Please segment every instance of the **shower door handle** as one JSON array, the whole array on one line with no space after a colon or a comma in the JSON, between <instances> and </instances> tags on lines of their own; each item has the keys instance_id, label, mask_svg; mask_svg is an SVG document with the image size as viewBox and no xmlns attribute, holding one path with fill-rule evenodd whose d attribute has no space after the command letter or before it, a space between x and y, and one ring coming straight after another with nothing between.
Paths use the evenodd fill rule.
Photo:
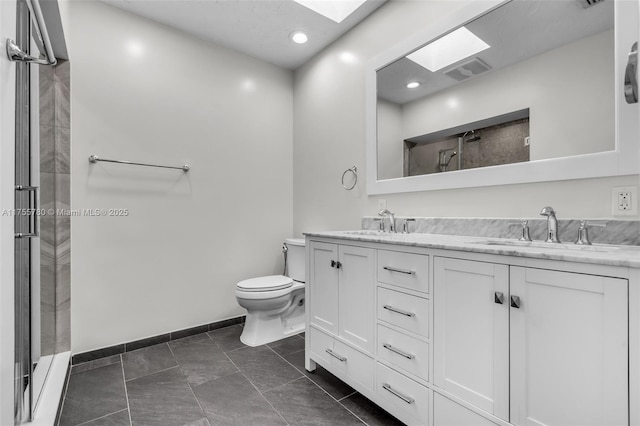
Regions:
<instances>
[{"instance_id":1,"label":"shower door handle","mask_svg":"<svg viewBox=\"0 0 640 426\"><path fill-rule=\"evenodd\" d=\"M29 192L33 193L33 209L31 206L31 196L30 199L29 207L27 210L27 214L32 211L33 219L29 220L29 224L34 226L30 231L26 233L18 232L15 233L15 238L34 238L39 236L38 225L38 217L40 213L38 207L38 187L34 186L27 186L17 185L15 188L16 191L22 191Z\"/></svg>"},{"instance_id":2,"label":"shower door handle","mask_svg":"<svg viewBox=\"0 0 640 426\"><path fill-rule=\"evenodd\" d=\"M627 103L632 104L638 102L638 85L637 76L638 54L637 50L638 46L638 42L635 42L632 46L631 50L628 56L628 60L625 72L624 85L624 94Z\"/></svg>"}]
</instances>

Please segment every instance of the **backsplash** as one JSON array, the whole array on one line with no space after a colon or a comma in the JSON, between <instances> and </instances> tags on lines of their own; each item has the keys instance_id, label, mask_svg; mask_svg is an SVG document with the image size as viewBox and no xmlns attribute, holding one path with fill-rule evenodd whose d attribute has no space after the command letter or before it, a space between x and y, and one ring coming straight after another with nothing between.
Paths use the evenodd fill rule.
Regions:
<instances>
[{"instance_id":1,"label":"backsplash","mask_svg":"<svg viewBox=\"0 0 640 426\"><path fill-rule=\"evenodd\" d=\"M544 240L547 226L546 219L532 218L441 218L419 217L396 217L396 224L398 231L402 230L403 219L410 218L416 220L408 223L409 233L421 233L451 235L458 235L497 238L511 238L516 239L520 238L522 220L529 220L530 235L533 240ZM640 245L640 221L630 221L599 219L588 222L607 225L603 227L589 227L589 237L592 243L627 245ZM561 242L571 243L576 241L581 219L558 219L559 238ZM379 217L363 217L361 224L363 230L379 230ZM384 217L385 224L388 228L388 219Z\"/></svg>"}]
</instances>

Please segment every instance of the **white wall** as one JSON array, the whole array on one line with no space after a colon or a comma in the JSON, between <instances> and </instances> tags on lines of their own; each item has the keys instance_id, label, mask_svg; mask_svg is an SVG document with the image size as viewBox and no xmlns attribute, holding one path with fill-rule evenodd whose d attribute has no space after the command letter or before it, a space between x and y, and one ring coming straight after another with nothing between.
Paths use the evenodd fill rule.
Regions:
<instances>
[{"instance_id":1,"label":"white wall","mask_svg":"<svg viewBox=\"0 0 640 426\"><path fill-rule=\"evenodd\" d=\"M0 215L0 425L12 425L14 420L14 397L13 393L14 363L14 222L13 215ZM14 152L15 146L15 69L16 65L8 60L6 54L0 54L0 210L12 210L14 206L15 158ZM4 41L8 38L16 39L16 2L10 1L0 1L0 39L4 45Z\"/></svg>"},{"instance_id":2,"label":"white wall","mask_svg":"<svg viewBox=\"0 0 640 426\"><path fill-rule=\"evenodd\" d=\"M403 139L413 137L523 109L530 108L530 159L536 160L615 150L614 55L615 51L613 29L577 41L439 92L425 98L403 105ZM403 143L396 141L402 151Z\"/></svg>"},{"instance_id":3,"label":"white wall","mask_svg":"<svg viewBox=\"0 0 640 426\"><path fill-rule=\"evenodd\" d=\"M639 185L638 176L499 186L480 188L421 192L367 197L365 185L365 95L364 74L366 62L448 13L470 1L443 1L423 2L395 0L387 3L362 23L295 72L294 80L294 229L296 233L321 230L359 228L361 216L376 214L378 199L386 199L389 209L402 216L501 217L535 217L543 206L552 205L561 217L581 217L600 218L611 217L611 186ZM350 192L343 190L339 184L341 173L353 164L357 164L360 178L357 189Z\"/></svg>"},{"instance_id":4,"label":"white wall","mask_svg":"<svg viewBox=\"0 0 640 426\"><path fill-rule=\"evenodd\" d=\"M292 234L292 72L194 38L95 1L64 2L63 19L71 61L71 209L129 208L129 217L73 217L71 227L72 274L71 293L72 353L76 353L243 315L234 298L235 282L254 276L282 273L281 242ZM174 165L189 164L192 171L166 170L105 163L89 164L87 158L92 154L110 158Z\"/></svg>"}]
</instances>

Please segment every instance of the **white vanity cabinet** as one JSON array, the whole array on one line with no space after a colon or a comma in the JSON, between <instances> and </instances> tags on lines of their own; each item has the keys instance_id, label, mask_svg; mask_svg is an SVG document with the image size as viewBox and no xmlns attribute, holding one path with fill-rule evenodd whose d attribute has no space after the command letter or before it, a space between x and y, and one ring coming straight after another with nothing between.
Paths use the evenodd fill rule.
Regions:
<instances>
[{"instance_id":1,"label":"white vanity cabinet","mask_svg":"<svg viewBox=\"0 0 640 426\"><path fill-rule=\"evenodd\" d=\"M510 367L511 423L518 425L629 425L628 410L628 281L623 279L519 267L510 267L510 298L519 297L519 304L504 305L510 312Z\"/></svg>"},{"instance_id":2,"label":"white vanity cabinet","mask_svg":"<svg viewBox=\"0 0 640 426\"><path fill-rule=\"evenodd\" d=\"M438 257L434 261L434 385L452 395L515 425L628 425L628 315L627 280L599 276ZM453 412L450 401L440 401L445 412ZM470 416L466 409L460 407L461 415ZM439 406L437 402L433 410L438 414Z\"/></svg>"},{"instance_id":3,"label":"white vanity cabinet","mask_svg":"<svg viewBox=\"0 0 640 426\"><path fill-rule=\"evenodd\" d=\"M509 313L507 308L509 295L509 266L490 263L435 257L434 265L434 385L463 400L467 401L489 413L508 421L509 417Z\"/></svg>"},{"instance_id":4,"label":"white vanity cabinet","mask_svg":"<svg viewBox=\"0 0 640 426\"><path fill-rule=\"evenodd\" d=\"M379 248L377 252L376 345L376 397L379 404L396 417L407 424L423 425L429 423L430 392L428 387L430 358L429 334L430 314L429 256L422 251L392 250Z\"/></svg>"},{"instance_id":5,"label":"white vanity cabinet","mask_svg":"<svg viewBox=\"0 0 640 426\"><path fill-rule=\"evenodd\" d=\"M311 363L317 362L337 376L364 392L374 392L374 361L371 354L374 348L374 334L375 326L372 320L374 312L375 249L313 241L307 244L309 259L308 264L307 309L309 326L306 334L307 368L312 370Z\"/></svg>"},{"instance_id":6,"label":"white vanity cabinet","mask_svg":"<svg viewBox=\"0 0 640 426\"><path fill-rule=\"evenodd\" d=\"M373 352L374 325L373 320L375 283L375 249L319 242L311 242L309 271L311 284L309 287L310 295L308 299L309 318L310 324L367 352Z\"/></svg>"},{"instance_id":7,"label":"white vanity cabinet","mask_svg":"<svg viewBox=\"0 0 640 426\"><path fill-rule=\"evenodd\" d=\"M371 241L321 235L308 237L306 367L310 372L318 363L406 424L426 426L526 425L585 426L639 425L640 317L640 270L634 266L617 266L609 259L594 263L547 258L546 254L534 258L529 252L510 254L482 249L443 248L444 242L436 240L437 247L403 244L403 237L397 236L398 243L385 242L384 235Z\"/></svg>"}]
</instances>

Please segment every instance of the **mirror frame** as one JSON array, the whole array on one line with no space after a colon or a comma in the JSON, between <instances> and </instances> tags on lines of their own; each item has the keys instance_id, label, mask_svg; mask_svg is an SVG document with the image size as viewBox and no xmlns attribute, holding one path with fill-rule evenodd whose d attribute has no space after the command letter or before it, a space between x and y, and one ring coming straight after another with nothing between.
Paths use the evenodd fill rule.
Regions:
<instances>
[{"instance_id":1,"label":"mirror frame","mask_svg":"<svg viewBox=\"0 0 640 426\"><path fill-rule=\"evenodd\" d=\"M624 97L624 74L629 50L634 42L638 40L639 15L637 0L617 0L615 8L615 87L616 129L614 150L602 152L481 168L381 180L377 179L377 71L428 43L512 0L486 0L482 1L470 1L428 27L370 60L365 71L365 101L367 189L369 195L490 186L629 175L640 174L640 143L639 104L627 104Z\"/></svg>"}]
</instances>

